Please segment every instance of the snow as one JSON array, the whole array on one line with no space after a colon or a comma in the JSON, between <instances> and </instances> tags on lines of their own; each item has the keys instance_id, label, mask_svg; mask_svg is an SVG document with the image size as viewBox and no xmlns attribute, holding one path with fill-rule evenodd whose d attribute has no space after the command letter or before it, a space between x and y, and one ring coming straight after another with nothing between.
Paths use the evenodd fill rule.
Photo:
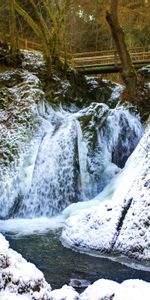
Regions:
<instances>
[{"instance_id":1,"label":"snow","mask_svg":"<svg viewBox=\"0 0 150 300\"><path fill-rule=\"evenodd\" d=\"M145 282L141 280L127 280L120 284L109 280L101 279L97 281L92 285L90 286L81 294L81 300L127 300L125 299L132 300L139 300L148 299L148 295L150 295L150 283Z\"/></svg>"},{"instance_id":2,"label":"snow","mask_svg":"<svg viewBox=\"0 0 150 300\"><path fill-rule=\"evenodd\" d=\"M91 89L95 89L99 87L99 85L95 78L91 76L92 77L86 76L84 76L85 79L87 83Z\"/></svg>"},{"instance_id":3,"label":"snow","mask_svg":"<svg viewBox=\"0 0 150 300\"><path fill-rule=\"evenodd\" d=\"M120 284L110 280L100 279L95 282L91 285L80 295L71 287L65 285L60 289L55 290L49 293L48 298L44 296L36 297L32 296L28 293L24 294L18 294L10 292L7 290L0 292L0 299L7 300L31 300L35 299L42 300L113 300L142 300L147 298L150 293L150 283L139 280L127 280Z\"/></svg>"},{"instance_id":4,"label":"snow","mask_svg":"<svg viewBox=\"0 0 150 300\"><path fill-rule=\"evenodd\" d=\"M5 300L26 300L33 299L29 296L31 295L21 295L12 293L8 291L3 291L1 292L0 293L0 299Z\"/></svg>"},{"instance_id":5,"label":"snow","mask_svg":"<svg viewBox=\"0 0 150 300\"><path fill-rule=\"evenodd\" d=\"M50 296L50 300L64 300L62 299L67 300L80 300L79 295L72 287L65 285L60 289L57 289L51 292Z\"/></svg>"},{"instance_id":6,"label":"snow","mask_svg":"<svg viewBox=\"0 0 150 300\"><path fill-rule=\"evenodd\" d=\"M59 216L49 218L45 217L29 219L17 218L16 219L0 220L0 224L1 232L10 233L10 232L14 234L18 237L19 236L35 234L39 233L45 233L49 231L54 231L59 228L62 227L65 221L65 219L63 215L57 215Z\"/></svg>"},{"instance_id":7,"label":"snow","mask_svg":"<svg viewBox=\"0 0 150 300\"><path fill-rule=\"evenodd\" d=\"M115 204L105 200L102 204L83 211L83 212L77 215L70 217L66 222L66 224L62 234L62 241L66 246L66 243L72 246L80 247L82 249L86 248L87 249L101 250L108 251L110 250L113 244L119 220L121 217L122 208L124 208L119 204Z\"/></svg>"},{"instance_id":8,"label":"snow","mask_svg":"<svg viewBox=\"0 0 150 300\"><path fill-rule=\"evenodd\" d=\"M138 175L135 179L129 191L126 196L127 200L133 198L131 206L125 218L119 235L114 249L128 255L129 254L135 258L141 259L145 258L146 260L150 260L150 212L149 208L150 204L150 165L149 167L150 156L149 152L150 146L150 132L145 137L146 141L143 141L143 145L148 144L144 149L143 158L142 160L144 168L142 168Z\"/></svg>"},{"instance_id":9,"label":"snow","mask_svg":"<svg viewBox=\"0 0 150 300\"><path fill-rule=\"evenodd\" d=\"M120 288L120 285L117 283L109 280L101 279L100 279L90 286L82 293L81 298L83 300L100 300L105 299L107 300L112 299L114 294L116 290Z\"/></svg>"},{"instance_id":10,"label":"snow","mask_svg":"<svg viewBox=\"0 0 150 300\"><path fill-rule=\"evenodd\" d=\"M110 99L111 100L115 100L119 98L124 89L124 88L125 87L120 84L115 83L115 85L112 89L112 93Z\"/></svg>"},{"instance_id":11,"label":"snow","mask_svg":"<svg viewBox=\"0 0 150 300\"><path fill-rule=\"evenodd\" d=\"M33 299L38 300L43 299L49 299L49 296L51 289L50 285L46 282L42 272L37 269L34 264L28 262L19 254L15 251L9 248L9 244L0 233L0 292L0 299L25 299ZM21 298L16 294L25 294L25 296ZM10 297L12 293L12 298Z\"/></svg>"},{"instance_id":12,"label":"snow","mask_svg":"<svg viewBox=\"0 0 150 300\"><path fill-rule=\"evenodd\" d=\"M0 253L4 252L8 249L9 245L9 244L3 236L4 235L0 234Z\"/></svg>"},{"instance_id":13,"label":"snow","mask_svg":"<svg viewBox=\"0 0 150 300\"><path fill-rule=\"evenodd\" d=\"M143 260L150 260L150 223L149 225L150 215L149 209L150 201L150 168L149 164L150 130L150 126L148 126L146 132L133 153L127 162L125 168L116 178L117 189L112 191L111 198L109 194L109 200L106 200L107 193L105 193L105 201L90 208L83 210L78 214L67 219L63 230L61 239L63 244L68 247L72 247L78 249L86 251L93 249L103 251L117 251L127 255L128 256ZM99 196L101 200L101 193Z\"/></svg>"},{"instance_id":14,"label":"snow","mask_svg":"<svg viewBox=\"0 0 150 300\"><path fill-rule=\"evenodd\" d=\"M28 262L18 253L10 248L9 249L9 244L4 237L0 233L0 299L7 300L60 300L64 299L69 300L75 300L79 299L79 295L72 287L65 285L61 289L55 290L51 292L51 286L46 282L42 272L36 268L34 264Z\"/></svg>"},{"instance_id":15,"label":"snow","mask_svg":"<svg viewBox=\"0 0 150 300\"><path fill-rule=\"evenodd\" d=\"M46 65L45 64L42 53L35 51L23 50L24 59L22 63L22 67L24 68L28 68L32 69L31 68L36 71L38 68L42 68Z\"/></svg>"}]
</instances>

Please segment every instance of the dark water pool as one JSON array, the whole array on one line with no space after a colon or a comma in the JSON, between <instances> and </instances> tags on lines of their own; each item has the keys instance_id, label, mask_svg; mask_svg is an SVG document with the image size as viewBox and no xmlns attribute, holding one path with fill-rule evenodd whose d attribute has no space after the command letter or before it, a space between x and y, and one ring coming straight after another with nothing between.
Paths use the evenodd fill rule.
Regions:
<instances>
[{"instance_id":1,"label":"dark water pool","mask_svg":"<svg viewBox=\"0 0 150 300\"><path fill-rule=\"evenodd\" d=\"M60 288L64 284L69 284L70 279L74 278L79 279L85 279L93 282L98 279L102 278L114 280L118 282L121 282L126 279L137 278L145 280L150 282L150 272L137 270L131 268L121 264L117 262L114 262L106 258L93 257L85 254L81 254L65 248L62 246L59 240L59 233L49 233L41 235L33 235L21 237L17 239L11 236L5 236L9 241L12 248L22 254L24 258L33 263L43 272L47 281L51 284L52 288Z\"/></svg>"}]
</instances>

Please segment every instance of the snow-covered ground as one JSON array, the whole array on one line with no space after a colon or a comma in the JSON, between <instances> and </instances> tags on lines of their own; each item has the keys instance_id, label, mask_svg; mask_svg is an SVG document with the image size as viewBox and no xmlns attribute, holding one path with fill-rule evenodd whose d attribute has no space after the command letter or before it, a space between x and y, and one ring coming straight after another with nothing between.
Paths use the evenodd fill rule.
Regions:
<instances>
[{"instance_id":1,"label":"snow-covered ground","mask_svg":"<svg viewBox=\"0 0 150 300\"><path fill-rule=\"evenodd\" d=\"M148 126L144 135L140 142L126 164L125 168L121 174L115 179L118 186L116 190L112 195L112 199L107 200L91 208L83 210L78 214L67 219L62 235L62 242L69 247L78 248L82 250L91 250L91 249L108 252L107 251L120 252L134 258L142 260L150 260L150 212L149 208L150 202L150 158L149 154L150 144L150 126Z\"/></svg>"}]
</instances>

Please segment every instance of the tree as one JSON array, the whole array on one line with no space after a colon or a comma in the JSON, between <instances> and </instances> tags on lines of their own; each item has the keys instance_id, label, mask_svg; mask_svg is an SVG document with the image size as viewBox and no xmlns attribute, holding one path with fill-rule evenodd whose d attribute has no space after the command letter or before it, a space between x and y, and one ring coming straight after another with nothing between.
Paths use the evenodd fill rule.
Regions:
<instances>
[{"instance_id":1,"label":"tree","mask_svg":"<svg viewBox=\"0 0 150 300\"><path fill-rule=\"evenodd\" d=\"M62 66L61 56L61 52L63 48L64 44L64 29L65 19L66 13L68 8L69 0L63 0L65 1L57 0L52 1L46 0L37 1L35 0L29 0L29 3L32 9L32 13L28 13L16 0L15 3L15 8L18 14L21 15L28 24L32 29L38 38L41 43L42 50L47 67L50 73L52 71L52 67L54 64L56 68Z\"/></svg>"},{"instance_id":2,"label":"tree","mask_svg":"<svg viewBox=\"0 0 150 300\"><path fill-rule=\"evenodd\" d=\"M111 5L110 12L107 11L106 15L106 19L110 27L111 31L116 47L122 66L122 76L128 91L129 95L133 95L135 92L137 82L137 78L136 73L132 64L132 63L129 52L126 45L124 32L119 23L118 16L118 0L111 0Z\"/></svg>"},{"instance_id":3,"label":"tree","mask_svg":"<svg viewBox=\"0 0 150 300\"><path fill-rule=\"evenodd\" d=\"M15 58L17 53L18 47L17 42L17 38L16 23L15 6L15 0L9 0L9 24L10 38L10 42L11 50L10 48L13 57Z\"/></svg>"}]
</instances>

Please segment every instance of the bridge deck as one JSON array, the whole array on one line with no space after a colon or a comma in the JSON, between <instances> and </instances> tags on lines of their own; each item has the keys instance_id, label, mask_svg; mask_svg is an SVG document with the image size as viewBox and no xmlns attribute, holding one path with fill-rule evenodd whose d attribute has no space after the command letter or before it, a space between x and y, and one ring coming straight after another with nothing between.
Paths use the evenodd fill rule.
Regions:
<instances>
[{"instance_id":1,"label":"bridge deck","mask_svg":"<svg viewBox=\"0 0 150 300\"><path fill-rule=\"evenodd\" d=\"M96 74L109 73L113 73L120 72L122 68L121 67L121 63L118 55L116 51L108 51L106 56L106 52L102 51L104 52L85 53L85 57L82 52L82 54L75 54L72 58L72 66L76 69L81 73L86 74ZM143 49L141 48L137 48L139 49L130 50L130 53L133 64L136 69L137 69L145 65L150 63L150 51L142 51Z\"/></svg>"},{"instance_id":2,"label":"bridge deck","mask_svg":"<svg viewBox=\"0 0 150 300\"><path fill-rule=\"evenodd\" d=\"M115 55L111 54L109 55L95 56L77 57L73 57L72 59L72 63L74 66L75 67L84 67L88 66L89 67L95 65L99 66L102 65L108 65L112 64L116 66L120 64L120 60L118 56L119 55ZM150 51L148 52L130 53L133 63L136 62L150 61Z\"/></svg>"}]
</instances>

